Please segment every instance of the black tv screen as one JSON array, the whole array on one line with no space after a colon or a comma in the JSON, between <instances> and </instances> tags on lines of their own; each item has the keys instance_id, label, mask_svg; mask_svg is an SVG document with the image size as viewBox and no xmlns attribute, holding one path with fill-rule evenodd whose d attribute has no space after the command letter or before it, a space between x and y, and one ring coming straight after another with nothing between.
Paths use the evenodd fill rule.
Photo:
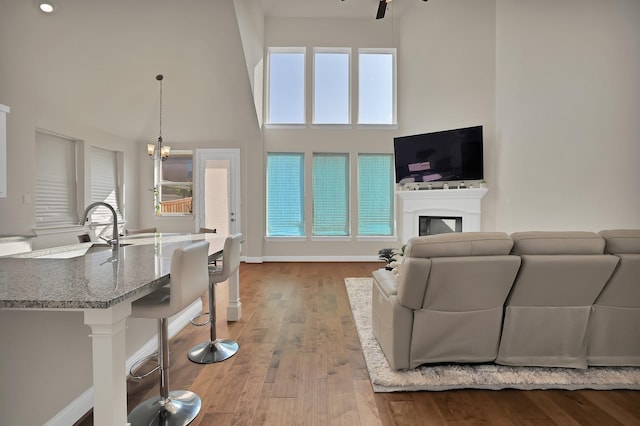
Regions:
<instances>
[{"instance_id":1,"label":"black tv screen","mask_svg":"<svg viewBox=\"0 0 640 426\"><path fill-rule=\"evenodd\" d=\"M482 126L470 127L394 138L395 169L396 183L458 181L483 179L483 131Z\"/></svg>"}]
</instances>

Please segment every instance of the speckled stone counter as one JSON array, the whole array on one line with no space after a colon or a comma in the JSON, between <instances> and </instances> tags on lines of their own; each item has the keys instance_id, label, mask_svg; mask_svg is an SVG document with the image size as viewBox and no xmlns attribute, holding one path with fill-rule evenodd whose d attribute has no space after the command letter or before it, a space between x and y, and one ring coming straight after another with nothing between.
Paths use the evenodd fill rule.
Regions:
<instances>
[{"instance_id":1,"label":"speckled stone counter","mask_svg":"<svg viewBox=\"0 0 640 426\"><path fill-rule=\"evenodd\" d=\"M72 309L107 308L128 298L137 298L168 283L171 257L174 250L197 240L206 239L210 241L210 255L214 255L222 249L224 238L215 234L202 234L170 235L157 234L150 236L123 237L120 244L126 244L114 252L108 247L92 247L93 242L33 251L0 258L0 308ZM64 256L68 251L72 257L51 258L55 255Z\"/></svg>"},{"instance_id":2,"label":"speckled stone counter","mask_svg":"<svg viewBox=\"0 0 640 426\"><path fill-rule=\"evenodd\" d=\"M203 239L210 242L209 257L216 257L223 249L225 236L217 234L147 234L124 237L120 241L123 245L115 252L107 247L86 243L40 250L0 257L0 309L41 310L52 311L79 310L83 312L84 323L91 328L93 377L94 425L99 426L127 425L126 375L125 371L126 355L125 333L127 320L131 312L131 302L162 286L169 281L171 257L175 249ZM237 311L239 320L240 300L236 275L234 284L230 281L230 303ZM233 304L231 294L234 293Z\"/></svg>"}]
</instances>

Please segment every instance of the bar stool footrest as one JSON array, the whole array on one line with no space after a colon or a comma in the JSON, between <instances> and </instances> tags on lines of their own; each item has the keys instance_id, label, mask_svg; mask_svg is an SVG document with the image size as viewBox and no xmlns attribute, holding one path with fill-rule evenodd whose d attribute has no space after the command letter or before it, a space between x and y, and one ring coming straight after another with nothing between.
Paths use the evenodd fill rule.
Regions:
<instances>
[{"instance_id":1,"label":"bar stool footrest","mask_svg":"<svg viewBox=\"0 0 640 426\"><path fill-rule=\"evenodd\" d=\"M157 365L152 369L145 373L141 374L137 374L137 370L141 367L143 363L149 360L154 359L158 360L158 353L156 352L151 354L140 359L133 364L130 369L129 372L130 377L134 379L139 380L143 379L147 377L160 369L160 365Z\"/></svg>"},{"instance_id":2,"label":"bar stool footrest","mask_svg":"<svg viewBox=\"0 0 640 426\"><path fill-rule=\"evenodd\" d=\"M193 317L190 321L192 325L197 326L203 326L207 325L211 323L211 316L209 312L203 312ZM204 322L196 322L198 318L199 318L206 315L209 319Z\"/></svg>"}]
</instances>

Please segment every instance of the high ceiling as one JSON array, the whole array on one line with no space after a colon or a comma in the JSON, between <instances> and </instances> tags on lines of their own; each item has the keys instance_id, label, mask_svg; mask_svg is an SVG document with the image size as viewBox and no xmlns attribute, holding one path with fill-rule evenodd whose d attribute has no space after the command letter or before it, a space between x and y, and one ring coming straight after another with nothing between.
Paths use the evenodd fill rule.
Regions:
<instances>
[{"instance_id":1,"label":"high ceiling","mask_svg":"<svg viewBox=\"0 0 640 426\"><path fill-rule=\"evenodd\" d=\"M261 0L264 13L266 17L286 17L325 18L369 18L374 19L378 8L379 0ZM422 0L395 0L388 4L387 16L391 16L392 10L395 15L400 14L407 6L422 3Z\"/></svg>"}]
</instances>

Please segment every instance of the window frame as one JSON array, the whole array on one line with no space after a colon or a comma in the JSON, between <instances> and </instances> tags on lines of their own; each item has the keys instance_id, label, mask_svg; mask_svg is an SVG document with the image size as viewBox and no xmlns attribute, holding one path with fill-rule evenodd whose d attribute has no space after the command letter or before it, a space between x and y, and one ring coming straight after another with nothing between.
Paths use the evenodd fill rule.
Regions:
<instances>
[{"instance_id":1,"label":"window frame","mask_svg":"<svg viewBox=\"0 0 640 426\"><path fill-rule=\"evenodd\" d=\"M266 92L264 109L265 113L265 122L264 126L267 128L305 128L307 124L307 79L306 75L307 71L307 58L306 47L267 47L267 54L266 77L265 93ZM271 70L272 54L303 54L302 75L303 86L302 89L302 115L303 119L302 123L280 123L271 121L271 100L272 88L271 80L272 74Z\"/></svg>"},{"instance_id":2,"label":"window frame","mask_svg":"<svg viewBox=\"0 0 640 426\"><path fill-rule=\"evenodd\" d=\"M172 149L169 157L165 161L159 160L154 160L154 212L156 217L185 217L194 215L193 208L194 203L193 194L194 194L193 187L194 155L194 151L190 149L177 150ZM163 192L163 187L168 185L168 182L175 184L183 184L188 187L191 187L190 191L192 200L191 208L190 212L162 212ZM191 168L192 172L191 181L182 181L178 182L170 181L165 181L163 175L163 168L165 163L172 157L176 157L178 156L191 157Z\"/></svg>"},{"instance_id":3,"label":"window frame","mask_svg":"<svg viewBox=\"0 0 640 426\"><path fill-rule=\"evenodd\" d=\"M389 153L382 153L360 152L357 156L357 195L356 193L358 210L356 215L357 221L357 240L365 240L396 239L396 217L395 194L394 166L393 159L393 154ZM382 156L389 157L390 162L389 167L389 171L390 181L388 182L389 198L389 220L390 234L361 234L361 226L360 222L361 216L361 209L363 204L362 200L361 183L363 182L361 170L361 164L360 159L364 157L372 157L375 156Z\"/></svg>"},{"instance_id":4,"label":"window frame","mask_svg":"<svg viewBox=\"0 0 640 426\"><path fill-rule=\"evenodd\" d=\"M358 60L358 67L357 71L358 75L357 102L358 107L357 112L356 123L359 128L375 128L390 129L397 128L398 124L397 115L397 99L398 95L397 82L397 48L358 48L357 54ZM360 108L362 96L362 89L361 74L362 70L361 63L361 56L369 54L390 54L392 59L392 106L392 123L362 123L360 120L361 113Z\"/></svg>"},{"instance_id":5,"label":"window frame","mask_svg":"<svg viewBox=\"0 0 640 426\"><path fill-rule=\"evenodd\" d=\"M351 157L350 153L329 152L314 152L312 155L312 172L311 186L312 198L311 196L312 210L311 229L310 231L312 240L351 240L352 231L351 227L353 210L351 205L352 201L351 180ZM317 189L316 180L316 168L315 159L322 157L340 157L345 159L345 178L344 187L346 199L345 200L345 212L344 235L337 234L331 235L316 234L316 215L317 211L316 202L316 194L321 192Z\"/></svg>"},{"instance_id":6,"label":"window frame","mask_svg":"<svg viewBox=\"0 0 640 426\"><path fill-rule=\"evenodd\" d=\"M81 226L79 211L81 203L80 189L82 185L79 178L81 175L82 154L81 150L82 141L71 137L59 134L42 129L36 127L35 136L36 160L35 193L34 213L35 219L35 224L34 228L39 231L46 230L51 230ZM43 150L38 148L40 143L47 143L47 138L54 138L65 143L69 143L70 151L73 158L67 158L62 168L69 173L69 182L64 191L70 195L67 214L62 220L39 220L42 214L39 208L38 209L40 194L43 190L38 184L40 168L38 162L39 155L44 155ZM50 157L40 159L49 164L59 166L60 162ZM44 197L55 197L55 194L49 194Z\"/></svg>"},{"instance_id":7,"label":"window frame","mask_svg":"<svg viewBox=\"0 0 640 426\"><path fill-rule=\"evenodd\" d=\"M267 152L265 159L265 216L265 241L306 241L307 230L306 229L306 155L302 152ZM269 164L269 159L271 156L275 157L281 155L296 155L300 160L300 170L299 174L300 180L300 198L299 203L301 211L300 218L301 222L299 226L302 232L301 235L282 235L270 234L269 215Z\"/></svg>"},{"instance_id":8,"label":"window frame","mask_svg":"<svg viewBox=\"0 0 640 426\"><path fill-rule=\"evenodd\" d=\"M106 202L110 201L96 196L96 180L105 177L103 173L96 173L96 167L113 167L113 180L112 184L115 192L114 201L110 203L116 212L119 223L123 223L124 219L122 208L122 183L121 160L122 153L120 152L96 146L89 146L89 162L90 166L89 173L89 203L100 201ZM112 224L112 214L104 207L98 207L91 212L91 224ZM94 162L101 159L96 155L101 155L103 160L108 159L111 164L97 164ZM109 220L95 220L106 216Z\"/></svg>"},{"instance_id":9,"label":"window frame","mask_svg":"<svg viewBox=\"0 0 640 426\"><path fill-rule=\"evenodd\" d=\"M353 68L352 49L347 47L313 47L313 63L311 71L311 79L312 101L311 106L312 112L311 125L315 128L348 128L352 127L352 115L353 95L352 74ZM317 107L316 102L316 89L317 85L316 72L316 59L318 54L347 54L347 68L346 72L347 82L346 104L347 110L347 123L316 122L316 116Z\"/></svg>"}]
</instances>

